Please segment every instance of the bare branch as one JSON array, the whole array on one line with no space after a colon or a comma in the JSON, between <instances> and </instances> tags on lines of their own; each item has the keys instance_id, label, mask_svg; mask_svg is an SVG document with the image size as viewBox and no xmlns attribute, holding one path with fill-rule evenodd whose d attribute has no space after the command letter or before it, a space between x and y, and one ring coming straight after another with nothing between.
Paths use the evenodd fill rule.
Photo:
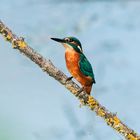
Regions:
<instances>
[{"instance_id":1,"label":"bare branch","mask_svg":"<svg viewBox=\"0 0 140 140\"><path fill-rule=\"evenodd\" d=\"M53 65L51 61L46 59L27 45L23 38L20 38L13 34L11 30L7 27L0 21L0 34L2 34L5 39L9 42L12 43L13 48L17 49L18 50L27 57L34 62L45 72L55 79L60 83L65 86L68 90L80 100L80 102L87 106L93 111L95 111L97 115L103 118L107 124L108 125L115 129L118 133L122 134L127 140L140 140L140 136L133 130L129 128L117 117L117 115L110 112L95 99L91 96L85 93L84 91L79 94L77 94L80 89L80 88L77 84L72 81L70 81L66 82L67 76L57 68Z\"/></svg>"}]
</instances>

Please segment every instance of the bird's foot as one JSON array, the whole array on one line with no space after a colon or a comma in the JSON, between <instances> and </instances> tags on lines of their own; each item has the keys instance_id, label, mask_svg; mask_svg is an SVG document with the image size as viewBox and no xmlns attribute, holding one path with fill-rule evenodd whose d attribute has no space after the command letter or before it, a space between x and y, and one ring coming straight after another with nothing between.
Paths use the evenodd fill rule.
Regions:
<instances>
[{"instance_id":1,"label":"bird's foot","mask_svg":"<svg viewBox=\"0 0 140 140\"><path fill-rule=\"evenodd\" d=\"M68 77L65 82L66 83L71 80L72 80L73 76L69 77Z\"/></svg>"},{"instance_id":2,"label":"bird's foot","mask_svg":"<svg viewBox=\"0 0 140 140\"><path fill-rule=\"evenodd\" d=\"M76 93L76 97L78 97L81 92L84 91L84 87L83 87Z\"/></svg>"}]
</instances>

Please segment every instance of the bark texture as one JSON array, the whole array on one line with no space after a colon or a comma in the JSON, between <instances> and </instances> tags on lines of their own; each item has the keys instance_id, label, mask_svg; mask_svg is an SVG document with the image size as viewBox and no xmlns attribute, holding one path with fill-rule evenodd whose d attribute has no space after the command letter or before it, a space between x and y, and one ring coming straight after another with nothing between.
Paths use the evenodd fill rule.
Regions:
<instances>
[{"instance_id":1,"label":"bark texture","mask_svg":"<svg viewBox=\"0 0 140 140\"><path fill-rule=\"evenodd\" d=\"M79 99L81 103L89 107L92 111L96 112L97 116L99 116L103 118L105 120L106 124L110 126L114 129L119 133L123 135L127 140L140 140L140 136L133 130L126 125L118 118L116 114L110 112L95 99L91 96L84 92L82 92L79 94L77 94L80 89L80 88L77 84L72 81L70 81L66 82L67 76L57 68L55 67L51 61L46 59L41 55L38 53L33 49L27 45L27 44L22 37L18 37L14 34L12 32L8 27L7 28L1 20L0 23L0 33L4 38L4 39L12 44L13 48L19 50L21 53L34 62L45 72L55 79L60 83L66 87L69 91Z\"/></svg>"}]
</instances>

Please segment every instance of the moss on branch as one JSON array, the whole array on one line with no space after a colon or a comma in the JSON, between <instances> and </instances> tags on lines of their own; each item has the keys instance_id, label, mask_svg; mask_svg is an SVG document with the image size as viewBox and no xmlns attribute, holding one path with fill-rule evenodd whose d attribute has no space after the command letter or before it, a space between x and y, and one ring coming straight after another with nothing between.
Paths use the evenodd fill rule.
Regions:
<instances>
[{"instance_id":1,"label":"moss on branch","mask_svg":"<svg viewBox=\"0 0 140 140\"><path fill-rule=\"evenodd\" d=\"M85 93L84 91L77 95L76 93L80 90L80 88L75 82L71 81L66 82L67 76L57 68L53 65L51 61L46 59L38 53L33 49L27 45L23 38L20 37L20 38L13 34L11 30L7 27L0 21L0 33L4 38L4 39L12 44L13 48L17 49L18 50L27 57L38 65L41 69L52 77L54 78L63 85L74 95L80 100L80 102L89 107L92 111L96 112L97 116L99 116L105 120L106 124L113 128L114 129L119 133L123 135L127 140L140 140L140 136L133 130L126 125L118 118L116 114L110 112L95 99L91 96Z\"/></svg>"}]
</instances>

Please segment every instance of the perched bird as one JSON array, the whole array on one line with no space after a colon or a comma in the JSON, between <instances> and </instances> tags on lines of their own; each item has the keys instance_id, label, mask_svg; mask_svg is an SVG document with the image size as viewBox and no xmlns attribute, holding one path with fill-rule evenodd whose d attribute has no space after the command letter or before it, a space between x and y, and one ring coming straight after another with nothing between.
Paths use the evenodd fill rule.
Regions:
<instances>
[{"instance_id":1,"label":"perched bird","mask_svg":"<svg viewBox=\"0 0 140 140\"><path fill-rule=\"evenodd\" d=\"M81 43L80 42L77 38L73 37L67 37L63 39L55 38L50 38L53 40L62 43L65 49L65 59L67 68L71 74L73 76L71 77L70 77L66 80L70 80L74 77L82 86L80 92L84 90L84 91L90 95L90 94L92 87L93 83L96 83L95 80L91 64L89 62L83 52Z\"/></svg>"}]
</instances>

